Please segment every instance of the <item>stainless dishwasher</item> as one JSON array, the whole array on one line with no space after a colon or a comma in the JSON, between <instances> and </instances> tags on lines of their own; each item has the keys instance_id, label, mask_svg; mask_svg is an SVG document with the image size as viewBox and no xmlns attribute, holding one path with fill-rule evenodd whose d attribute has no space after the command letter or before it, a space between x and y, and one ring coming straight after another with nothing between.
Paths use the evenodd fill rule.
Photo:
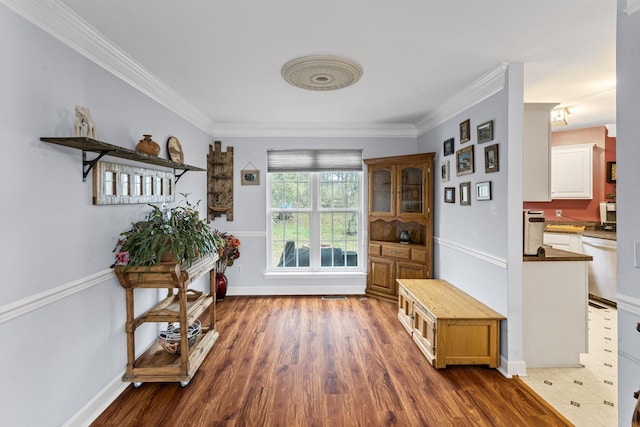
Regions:
<instances>
[{"instance_id":1,"label":"stainless dishwasher","mask_svg":"<svg viewBox=\"0 0 640 427\"><path fill-rule=\"evenodd\" d=\"M590 255L594 258L589 264L589 294L591 298L616 306L617 282L617 242L613 240L583 236L582 240L583 246L583 254Z\"/></svg>"}]
</instances>

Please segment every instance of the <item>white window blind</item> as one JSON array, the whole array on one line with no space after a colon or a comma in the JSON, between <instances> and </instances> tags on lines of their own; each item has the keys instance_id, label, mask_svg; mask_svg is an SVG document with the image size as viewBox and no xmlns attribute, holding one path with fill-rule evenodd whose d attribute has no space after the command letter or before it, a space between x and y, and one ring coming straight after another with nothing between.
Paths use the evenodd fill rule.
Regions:
<instances>
[{"instance_id":1,"label":"white window blind","mask_svg":"<svg viewBox=\"0 0 640 427\"><path fill-rule=\"evenodd\" d=\"M324 149L320 150L306 149L296 149L294 150L267 150L267 160L268 172L310 171L362 171L362 149Z\"/></svg>"}]
</instances>

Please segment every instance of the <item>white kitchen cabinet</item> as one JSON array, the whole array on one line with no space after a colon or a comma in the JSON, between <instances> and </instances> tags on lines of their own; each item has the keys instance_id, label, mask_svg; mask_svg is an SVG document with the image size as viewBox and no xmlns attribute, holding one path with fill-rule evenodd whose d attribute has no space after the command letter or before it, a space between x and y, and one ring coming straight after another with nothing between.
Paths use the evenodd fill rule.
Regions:
<instances>
[{"instance_id":1,"label":"white kitchen cabinet","mask_svg":"<svg viewBox=\"0 0 640 427\"><path fill-rule=\"evenodd\" d=\"M577 253L583 253L582 237L580 234L564 233L560 233L544 232L543 239L543 243L556 249Z\"/></svg>"},{"instance_id":2,"label":"white kitchen cabinet","mask_svg":"<svg viewBox=\"0 0 640 427\"><path fill-rule=\"evenodd\" d=\"M552 199L592 199L593 195L593 148L595 144L592 143L588 144L582 144L552 147L551 166L551 195Z\"/></svg>"},{"instance_id":3,"label":"white kitchen cabinet","mask_svg":"<svg viewBox=\"0 0 640 427\"><path fill-rule=\"evenodd\" d=\"M551 133L550 112L558 103L525 103L524 107L523 126L523 201L551 201L551 183L550 179L551 173L550 165L551 157Z\"/></svg>"}]
</instances>

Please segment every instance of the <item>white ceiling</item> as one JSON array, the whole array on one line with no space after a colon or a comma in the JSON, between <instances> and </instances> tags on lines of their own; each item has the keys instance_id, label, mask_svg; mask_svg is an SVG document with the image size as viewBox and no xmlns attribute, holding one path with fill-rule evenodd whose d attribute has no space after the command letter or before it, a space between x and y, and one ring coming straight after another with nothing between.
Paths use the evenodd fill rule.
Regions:
<instances>
[{"instance_id":1,"label":"white ceiling","mask_svg":"<svg viewBox=\"0 0 640 427\"><path fill-rule=\"evenodd\" d=\"M314 126L330 124L349 126L416 125L433 110L461 90L504 62L525 63L525 102L558 102L571 110L568 129L615 123L615 40L616 2L599 0L469 0L447 1L421 0L326 0L320 3L297 0L187 0L59 0L98 32L171 89L217 126ZM344 56L358 62L364 69L363 78L353 86L333 92L313 92L293 87L284 82L280 74L282 65L293 58L312 54L328 54Z\"/></svg>"}]
</instances>

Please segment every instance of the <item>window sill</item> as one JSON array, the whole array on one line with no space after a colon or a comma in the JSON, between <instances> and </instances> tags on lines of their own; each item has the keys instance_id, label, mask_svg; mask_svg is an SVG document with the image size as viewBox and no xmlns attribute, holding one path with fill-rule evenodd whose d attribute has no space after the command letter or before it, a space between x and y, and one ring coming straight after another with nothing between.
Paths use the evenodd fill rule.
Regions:
<instances>
[{"instance_id":1,"label":"window sill","mask_svg":"<svg viewBox=\"0 0 640 427\"><path fill-rule=\"evenodd\" d=\"M307 271L295 271L277 272L271 271L263 274L263 277L267 279L294 278L343 278L365 277L367 273L360 271L349 271L339 272L333 271L329 272Z\"/></svg>"}]
</instances>

